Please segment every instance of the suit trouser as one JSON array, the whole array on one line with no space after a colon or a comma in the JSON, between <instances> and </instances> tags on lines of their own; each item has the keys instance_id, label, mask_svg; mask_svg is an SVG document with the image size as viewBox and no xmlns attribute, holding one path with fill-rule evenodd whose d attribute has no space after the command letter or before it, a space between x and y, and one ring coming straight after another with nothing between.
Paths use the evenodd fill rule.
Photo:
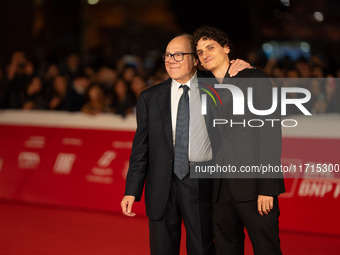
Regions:
<instances>
[{"instance_id":1,"label":"suit trouser","mask_svg":"<svg viewBox=\"0 0 340 255\"><path fill-rule=\"evenodd\" d=\"M188 255L210 255L214 254L213 249L212 206L211 200L212 184L212 180L195 179L191 179L188 174L183 180L179 180L175 175L173 175L170 193L167 205L164 213L161 219L156 221L149 219L150 243L151 255L178 255L180 250L181 230L182 218L186 229L186 242Z\"/></svg>"},{"instance_id":2,"label":"suit trouser","mask_svg":"<svg viewBox=\"0 0 340 255\"><path fill-rule=\"evenodd\" d=\"M216 255L244 255L244 240L245 236L244 231L244 227L246 228L253 247L254 255L281 255L279 232L279 223L278 218L280 214L277 195L274 198L274 206L268 215L260 215L257 208L257 199L252 201L242 202L235 201L231 194L227 179L222 179L220 183L220 188L218 200L213 204L213 217L215 244L215 251Z\"/></svg>"}]
</instances>

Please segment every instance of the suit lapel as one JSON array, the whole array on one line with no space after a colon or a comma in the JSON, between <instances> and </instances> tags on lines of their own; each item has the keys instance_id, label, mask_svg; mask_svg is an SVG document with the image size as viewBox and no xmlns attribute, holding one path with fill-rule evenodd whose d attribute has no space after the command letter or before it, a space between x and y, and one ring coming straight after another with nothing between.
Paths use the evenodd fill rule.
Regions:
<instances>
[{"instance_id":1,"label":"suit lapel","mask_svg":"<svg viewBox=\"0 0 340 255\"><path fill-rule=\"evenodd\" d=\"M157 98L160 114L162 118L163 123L166 137L168 141L170 147L173 152L173 144L172 131L171 110L171 79L168 79L163 86L159 88L159 94Z\"/></svg>"}]
</instances>

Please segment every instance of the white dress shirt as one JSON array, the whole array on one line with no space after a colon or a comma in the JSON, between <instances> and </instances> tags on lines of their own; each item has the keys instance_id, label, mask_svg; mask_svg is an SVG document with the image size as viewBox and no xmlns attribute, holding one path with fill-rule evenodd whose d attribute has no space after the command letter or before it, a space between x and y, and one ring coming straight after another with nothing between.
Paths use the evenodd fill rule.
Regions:
<instances>
[{"instance_id":1,"label":"white dress shirt","mask_svg":"<svg viewBox=\"0 0 340 255\"><path fill-rule=\"evenodd\" d=\"M172 123L173 145L175 149L176 126L178 105L180 98L183 93L183 89L179 87L182 85L187 85L189 88L188 95L189 93L189 106L190 110L189 131L189 161L194 162L201 162L208 161L212 159L212 151L204 117L201 113L201 100L197 76L197 71L192 78L185 84L179 84L176 80L172 80L171 87L171 113Z\"/></svg>"}]
</instances>

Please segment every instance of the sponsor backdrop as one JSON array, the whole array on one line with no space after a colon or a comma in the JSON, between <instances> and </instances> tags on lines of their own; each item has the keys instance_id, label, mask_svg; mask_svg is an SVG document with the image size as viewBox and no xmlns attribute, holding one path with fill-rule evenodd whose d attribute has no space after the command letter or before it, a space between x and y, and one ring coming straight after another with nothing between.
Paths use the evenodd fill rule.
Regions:
<instances>
[{"instance_id":1,"label":"sponsor backdrop","mask_svg":"<svg viewBox=\"0 0 340 255\"><path fill-rule=\"evenodd\" d=\"M136 125L134 116L130 116L124 119L120 117L108 114L103 114L95 116L87 116L80 113L26 112L9 110L0 112L0 199L21 201L52 205L109 211L120 213L120 201L124 194L125 180L128 167L128 162ZM340 163L339 155L340 141L340 115L326 115L317 117L296 117L299 127L283 129L283 141L282 164L290 167L291 171L285 174L287 193L281 196L280 203L281 214L280 219L280 225L282 229L319 233L335 234L340 235L340 180L334 172ZM144 203L135 203L133 210L139 215L145 215ZM333 172L327 171L317 172L318 163L329 169L334 168Z\"/></svg>"}]
</instances>

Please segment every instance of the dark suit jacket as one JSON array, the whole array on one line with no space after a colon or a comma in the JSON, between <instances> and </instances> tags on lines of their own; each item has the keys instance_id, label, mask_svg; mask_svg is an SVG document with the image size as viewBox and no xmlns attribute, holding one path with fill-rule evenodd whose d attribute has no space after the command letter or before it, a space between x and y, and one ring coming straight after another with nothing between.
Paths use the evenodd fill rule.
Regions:
<instances>
[{"instance_id":1,"label":"dark suit jacket","mask_svg":"<svg viewBox=\"0 0 340 255\"><path fill-rule=\"evenodd\" d=\"M145 195L146 213L149 218L153 220L159 220L162 216L166 206L169 196L171 181L173 177L173 161L174 157L172 133L171 108L171 79L167 80L144 91L140 94L137 104L137 128L133 143L129 168L126 180L126 186L125 195L131 195L135 196L135 201L140 201L142 194L145 183ZM195 185L197 188L197 193L199 200L211 203L212 185L212 180L194 179ZM207 73L202 72L198 72L198 78L202 76L206 77ZM208 116L212 117L212 113Z\"/></svg>"},{"instance_id":2,"label":"dark suit jacket","mask_svg":"<svg viewBox=\"0 0 340 255\"><path fill-rule=\"evenodd\" d=\"M140 201L145 181L145 194L146 212L149 218L155 220L160 219L166 206L168 200L173 170L173 148L172 135L171 112L171 78L146 90L140 94L137 104L137 128L133 143L129 168L126 180L126 186L125 195L131 195L135 196L135 201Z\"/></svg>"},{"instance_id":3,"label":"dark suit jacket","mask_svg":"<svg viewBox=\"0 0 340 255\"><path fill-rule=\"evenodd\" d=\"M265 126L258 128L244 127L237 125L230 127L230 124L219 127L220 135L222 142L218 157L221 163L225 165L229 164L235 166L239 169L242 166L256 166L269 164L273 166L279 166L281 158L281 126L280 122L276 122L273 128L270 122L265 122ZM222 84L231 84L235 85L241 89L245 97L245 115L233 115L232 109L233 99L231 92L227 89L217 89L223 102L223 111L219 113L218 117L226 119L230 122L230 118L235 122L247 121L251 119L280 119L280 111L279 107L271 116L256 116L249 111L247 105L247 88L252 86L254 93L254 107L257 109L269 109L272 104L272 84L262 71L251 69L246 69L238 73L237 77L231 78L227 74ZM233 178L233 174L227 179L233 198L238 201L247 201L256 199L258 195L270 195L275 196L285 191L282 173L277 173L268 178L262 178L261 174L251 175L252 178ZM213 203L217 200L220 188L221 179L215 179L213 190ZM250 79L238 79L240 78L252 78Z\"/></svg>"}]
</instances>

